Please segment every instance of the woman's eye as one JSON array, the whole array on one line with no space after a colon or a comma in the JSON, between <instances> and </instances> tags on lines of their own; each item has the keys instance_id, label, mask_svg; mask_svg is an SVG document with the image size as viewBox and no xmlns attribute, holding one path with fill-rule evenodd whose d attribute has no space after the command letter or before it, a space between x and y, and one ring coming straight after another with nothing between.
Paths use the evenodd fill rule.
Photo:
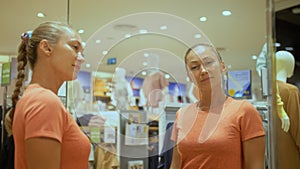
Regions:
<instances>
[{"instance_id":1,"label":"woman's eye","mask_svg":"<svg viewBox=\"0 0 300 169\"><path fill-rule=\"evenodd\" d=\"M200 66L193 66L189 69L194 70L198 70Z\"/></svg>"},{"instance_id":2,"label":"woman's eye","mask_svg":"<svg viewBox=\"0 0 300 169\"><path fill-rule=\"evenodd\" d=\"M77 51L79 48L77 45L73 45L73 48Z\"/></svg>"}]
</instances>

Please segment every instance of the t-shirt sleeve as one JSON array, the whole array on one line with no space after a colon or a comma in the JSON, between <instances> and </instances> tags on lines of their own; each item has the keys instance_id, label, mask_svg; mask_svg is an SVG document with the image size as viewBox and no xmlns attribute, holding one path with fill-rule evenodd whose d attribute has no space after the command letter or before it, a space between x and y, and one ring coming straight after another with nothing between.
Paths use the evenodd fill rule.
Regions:
<instances>
[{"instance_id":1,"label":"t-shirt sleeve","mask_svg":"<svg viewBox=\"0 0 300 169\"><path fill-rule=\"evenodd\" d=\"M240 121L241 139L243 141L244 141L257 137L266 135L265 134L264 128L263 126L263 122L261 117L259 113L252 104L246 101L244 101L240 108L241 114L239 121Z\"/></svg>"},{"instance_id":2,"label":"t-shirt sleeve","mask_svg":"<svg viewBox=\"0 0 300 169\"><path fill-rule=\"evenodd\" d=\"M26 113L25 122L25 139L27 139L37 137L43 137L52 138L57 140L60 142L62 141L63 131L63 123L65 118L64 115L64 108L61 103L59 99L54 95L46 93L41 93L36 99L32 101L29 111Z\"/></svg>"}]
</instances>

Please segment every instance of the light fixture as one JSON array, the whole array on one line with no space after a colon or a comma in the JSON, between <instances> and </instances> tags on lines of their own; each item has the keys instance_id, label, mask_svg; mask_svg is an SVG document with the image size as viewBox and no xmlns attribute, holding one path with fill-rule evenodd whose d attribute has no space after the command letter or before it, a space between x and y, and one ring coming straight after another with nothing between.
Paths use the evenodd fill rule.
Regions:
<instances>
[{"instance_id":1,"label":"light fixture","mask_svg":"<svg viewBox=\"0 0 300 169\"><path fill-rule=\"evenodd\" d=\"M108 51L105 50L103 51L102 52L103 55L107 55Z\"/></svg>"},{"instance_id":2,"label":"light fixture","mask_svg":"<svg viewBox=\"0 0 300 169\"><path fill-rule=\"evenodd\" d=\"M85 66L86 68L90 68L92 66L88 63L86 63Z\"/></svg>"},{"instance_id":3,"label":"light fixture","mask_svg":"<svg viewBox=\"0 0 300 169\"><path fill-rule=\"evenodd\" d=\"M146 57L146 59L149 55L149 53L144 53L144 57Z\"/></svg>"},{"instance_id":4,"label":"light fixture","mask_svg":"<svg viewBox=\"0 0 300 169\"><path fill-rule=\"evenodd\" d=\"M165 25L161 25L163 26L160 26L160 30L167 30L169 28Z\"/></svg>"},{"instance_id":5,"label":"light fixture","mask_svg":"<svg viewBox=\"0 0 300 169\"><path fill-rule=\"evenodd\" d=\"M41 12L38 12L37 15L37 17L42 18L46 17L45 16L45 14Z\"/></svg>"},{"instance_id":6,"label":"light fixture","mask_svg":"<svg viewBox=\"0 0 300 169\"><path fill-rule=\"evenodd\" d=\"M257 60L257 56L255 55L253 55L252 58L252 60Z\"/></svg>"},{"instance_id":7,"label":"light fixture","mask_svg":"<svg viewBox=\"0 0 300 169\"><path fill-rule=\"evenodd\" d=\"M128 33L127 35L126 33L124 37L127 38L131 37L132 35Z\"/></svg>"},{"instance_id":8,"label":"light fixture","mask_svg":"<svg viewBox=\"0 0 300 169\"><path fill-rule=\"evenodd\" d=\"M292 47L285 47L285 50L289 51L293 51L295 49Z\"/></svg>"},{"instance_id":9,"label":"light fixture","mask_svg":"<svg viewBox=\"0 0 300 169\"><path fill-rule=\"evenodd\" d=\"M144 34L149 32L145 29L140 29L139 32L140 34Z\"/></svg>"},{"instance_id":10,"label":"light fixture","mask_svg":"<svg viewBox=\"0 0 300 169\"><path fill-rule=\"evenodd\" d=\"M141 73L144 77L145 75L146 77L147 73L146 71L142 71Z\"/></svg>"},{"instance_id":11,"label":"light fixture","mask_svg":"<svg viewBox=\"0 0 300 169\"><path fill-rule=\"evenodd\" d=\"M229 10L224 10L222 13L223 16L228 16L232 15L232 12Z\"/></svg>"},{"instance_id":12,"label":"light fixture","mask_svg":"<svg viewBox=\"0 0 300 169\"><path fill-rule=\"evenodd\" d=\"M196 34L195 33L194 38L198 39L202 37L201 34Z\"/></svg>"},{"instance_id":13,"label":"light fixture","mask_svg":"<svg viewBox=\"0 0 300 169\"><path fill-rule=\"evenodd\" d=\"M101 40L97 40L95 41L97 44L101 43Z\"/></svg>"},{"instance_id":14,"label":"light fixture","mask_svg":"<svg viewBox=\"0 0 300 169\"><path fill-rule=\"evenodd\" d=\"M201 17L198 19L202 22L203 22L207 21L207 17L203 17L205 16Z\"/></svg>"},{"instance_id":15,"label":"light fixture","mask_svg":"<svg viewBox=\"0 0 300 169\"><path fill-rule=\"evenodd\" d=\"M149 64L147 62L143 62L143 66L147 66Z\"/></svg>"},{"instance_id":16,"label":"light fixture","mask_svg":"<svg viewBox=\"0 0 300 169\"><path fill-rule=\"evenodd\" d=\"M168 79L170 78L170 75L169 74L165 74L165 78Z\"/></svg>"},{"instance_id":17,"label":"light fixture","mask_svg":"<svg viewBox=\"0 0 300 169\"><path fill-rule=\"evenodd\" d=\"M79 34L83 34L84 33L84 29L79 29L78 32Z\"/></svg>"},{"instance_id":18,"label":"light fixture","mask_svg":"<svg viewBox=\"0 0 300 169\"><path fill-rule=\"evenodd\" d=\"M275 45L275 47L280 47L282 45L280 43L276 42Z\"/></svg>"}]
</instances>

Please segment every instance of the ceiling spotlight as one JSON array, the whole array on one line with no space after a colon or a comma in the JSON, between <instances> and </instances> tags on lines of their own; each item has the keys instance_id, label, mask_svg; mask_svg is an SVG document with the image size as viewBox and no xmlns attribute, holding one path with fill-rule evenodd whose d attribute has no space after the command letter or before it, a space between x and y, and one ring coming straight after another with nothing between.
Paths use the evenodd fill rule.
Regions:
<instances>
[{"instance_id":1,"label":"ceiling spotlight","mask_svg":"<svg viewBox=\"0 0 300 169\"><path fill-rule=\"evenodd\" d=\"M125 34L125 36L123 37L128 38L132 36L133 35L129 34Z\"/></svg>"},{"instance_id":2,"label":"ceiling spotlight","mask_svg":"<svg viewBox=\"0 0 300 169\"><path fill-rule=\"evenodd\" d=\"M169 74L165 74L165 78L168 79L170 78L170 75Z\"/></svg>"},{"instance_id":3,"label":"ceiling spotlight","mask_svg":"<svg viewBox=\"0 0 300 169\"><path fill-rule=\"evenodd\" d=\"M86 63L85 66L86 68L90 68L92 66L90 64Z\"/></svg>"},{"instance_id":4,"label":"ceiling spotlight","mask_svg":"<svg viewBox=\"0 0 300 169\"><path fill-rule=\"evenodd\" d=\"M285 50L289 51L293 51L295 49L292 47L285 47Z\"/></svg>"},{"instance_id":5,"label":"ceiling spotlight","mask_svg":"<svg viewBox=\"0 0 300 169\"><path fill-rule=\"evenodd\" d=\"M140 32L138 33L143 34L148 33L148 32L146 29L142 29L138 31Z\"/></svg>"},{"instance_id":6,"label":"ceiling spotlight","mask_svg":"<svg viewBox=\"0 0 300 169\"><path fill-rule=\"evenodd\" d=\"M84 33L84 29L79 29L78 32L79 34L83 34Z\"/></svg>"},{"instance_id":7,"label":"ceiling spotlight","mask_svg":"<svg viewBox=\"0 0 300 169\"><path fill-rule=\"evenodd\" d=\"M275 47L280 47L281 45L281 44L276 42L275 45Z\"/></svg>"},{"instance_id":8,"label":"ceiling spotlight","mask_svg":"<svg viewBox=\"0 0 300 169\"><path fill-rule=\"evenodd\" d=\"M144 53L144 57L146 57L146 59L149 55L149 53Z\"/></svg>"},{"instance_id":9,"label":"ceiling spotlight","mask_svg":"<svg viewBox=\"0 0 300 169\"><path fill-rule=\"evenodd\" d=\"M257 60L257 56L255 55L253 55L252 58L252 60Z\"/></svg>"},{"instance_id":10,"label":"ceiling spotlight","mask_svg":"<svg viewBox=\"0 0 300 169\"><path fill-rule=\"evenodd\" d=\"M101 40L96 40L95 42L99 44L100 42L101 44Z\"/></svg>"},{"instance_id":11,"label":"ceiling spotlight","mask_svg":"<svg viewBox=\"0 0 300 169\"><path fill-rule=\"evenodd\" d=\"M141 73L144 77L145 75L146 77L147 73L146 71L142 71Z\"/></svg>"},{"instance_id":12,"label":"ceiling spotlight","mask_svg":"<svg viewBox=\"0 0 300 169\"><path fill-rule=\"evenodd\" d=\"M207 21L207 17L201 17L198 19L202 22L203 22Z\"/></svg>"},{"instance_id":13,"label":"ceiling spotlight","mask_svg":"<svg viewBox=\"0 0 300 169\"><path fill-rule=\"evenodd\" d=\"M165 25L161 26L160 25L160 30L167 30L169 28Z\"/></svg>"},{"instance_id":14,"label":"ceiling spotlight","mask_svg":"<svg viewBox=\"0 0 300 169\"><path fill-rule=\"evenodd\" d=\"M102 52L103 55L107 55L108 51L105 50L103 51Z\"/></svg>"},{"instance_id":15,"label":"ceiling spotlight","mask_svg":"<svg viewBox=\"0 0 300 169\"><path fill-rule=\"evenodd\" d=\"M147 62L143 62L143 66L147 66L149 64Z\"/></svg>"},{"instance_id":16,"label":"ceiling spotlight","mask_svg":"<svg viewBox=\"0 0 300 169\"><path fill-rule=\"evenodd\" d=\"M45 14L41 12L40 11L37 15L37 17L42 18L46 17L45 16Z\"/></svg>"},{"instance_id":17,"label":"ceiling spotlight","mask_svg":"<svg viewBox=\"0 0 300 169\"><path fill-rule=\"evenodd\" d=\"M222 13L223 16L228 16L232 15L231 11L229 10L224 10Z\"/></svg>"},{"instance_id":18,"label":"ceiling spotlight","mask_svg":"<svg viewBox=\"0 0 300 169\"><path fill-rule=\"evenodd\" d=\"M198 39L202 37L201 34L196 34L195 33L194 38Z\"/></svg>"}]
</instances>

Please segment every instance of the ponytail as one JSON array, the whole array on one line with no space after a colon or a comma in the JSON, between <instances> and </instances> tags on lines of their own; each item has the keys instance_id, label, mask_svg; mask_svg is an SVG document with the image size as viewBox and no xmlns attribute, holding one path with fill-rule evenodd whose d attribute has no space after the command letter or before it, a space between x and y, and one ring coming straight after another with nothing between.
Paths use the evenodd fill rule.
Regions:
<instances>
[{"instance_id":1,"label":"ponytail","mask_svg":"<svg viewBox=\"0 0 300 169\"><path fill-rule=\"evenodd\" d=\"M5 117L5 127L7 132L9 136L13 134L12 131L12 127L14 115L15 110L17 102L18 102L21 91L22 85L23 87L23 82L25 78L25 67L27 64L27 47L29 39L29 35L27 34L23 34L22 37L22 42L19 47L18 51L18 55L17 59L18 61L17 72L18 70L17 79L15 84L15 88L14 90L11 98L12 102L12 106L8 112Z\"/></svg>"}]
</instances>

